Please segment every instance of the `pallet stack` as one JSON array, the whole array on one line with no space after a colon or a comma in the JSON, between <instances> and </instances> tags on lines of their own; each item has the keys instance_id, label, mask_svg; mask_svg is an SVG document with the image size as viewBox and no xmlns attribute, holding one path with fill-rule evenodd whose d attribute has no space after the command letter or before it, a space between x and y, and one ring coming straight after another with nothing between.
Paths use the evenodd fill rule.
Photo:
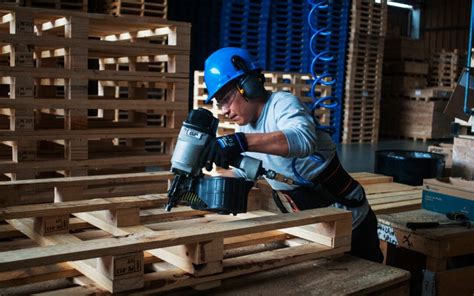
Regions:
<instances>
[{"instance_id":1,"label":"pallet stack","mask_svg":"<svg viewBox=\"0 0 474 296\"><path fill-rule=\"evenodd\" d=\"M270 6L270 17L269 48L270 50L267 57L267 65L266 69L272 71L297 72L302 72L307 66L307 57L310 55L309 48L310 33L308 29L307 18L310 8L308 1L304 0L291 1L285 0L272 0Z\"/></svg>"},{"instance_id":2,"label":"pallet stack","mask_svg":"<svg viewBox=\"0 0 474 296\"><path fill-rule=\"evenodd\" d=\"M445 139L450 137L450 119L442 113L453 90L451 86L430 85L433 63L428 63L422 41L403 37L393 37L386 40L382 98L381 111L382 119L380 127L380 134L384 136L407 138L425 141L433 139ZM431 57L430 61L435 60Z\"/></svg>"},{"instance_id":3,"label":"pallet stack","mask_svg":"<svg viewBox=\"0 0 474 296\"><path fill-rule=\"evenodd\" d=\"M452 92L452 88L445 88L436 87L432 88L416 89L407 90L398 97L393 97L387 100L384 97L382 112L384 120L382 133L387 136L408 138L412 139L425 141L433 139L445 139L450 137L450 125L451 119L443 114L444 109Z\"/></svg>"},{"instance_id":4,"label":"pallet stack","mask_svg":"<svg viewBox=\"0 0 474 296\"><path fill-rule=\"evenodd\" d=\"M38 177L73 176L129 171L144 171L147 166L154 165L167 169L174 142L181 124L187 113L187 103L190 25L182 23L138 17L116 18L112 16L53 10L0 6L3 19L3 57L0 68L2 79L0 130L1 152L0 173L12 180L27 179ZM158 142L159 149L152 153L145 149L144 140L151 139ZM147 113L152 112L161 118L155 127L147 124ZM149 62L160 63L165 72L150 72ZM113 65L113 69L108 68L109 61ZM120 110L126 110L125 118Z\"/></svg>"},{"instance_id":5,"label":"pallet stack","mask_svg":"<svg viewBox=\"0 0 474 296\"><path fill-rule=\"evenodd\" d=\"M117 185L130 180L131 176L107 180L89 176L68 178L5 182L0 184L0 191L15 194L19 186L27 190L55 187L54 201L39 204L11 206L5 201L18 201L7 194L0 197L0 204L4 205L0 214L0 220L9 223L0 225L0 237L8 239L0 242L0 286L4 294L32 294L40 292L53 292L61 295L123 293L130 295L154 294L184 287L193 287L201 290L219 286L221 280L317 258L341 254L350 250L352 221L350 212L332 208L317 209L283 215L278 215L252 208L246 213L235 216L215 214L180 206L167 213L163 208L167 196L159 191L147 195L119 197L101 197L97 194L94 199L82 194L73 195L71 189L83 184L102 184L106 182ZM248 201L260 199L259 190L252 190ZM141 178L165 178L169 173Z\"/></svg>"},{"instance_id":6,"label":"pallet stack","mask_svg":"<svg viewBox=\"0 0 474 296\"><path fill-rule=\"evenodd\" d=\"M426 58L423 41L412 39L405 37L392 37L385 40L383 75L383 100L386 96L397 97L405 90L426 88L427 84L429 65Z\"/></svg>"},{"instance_id":7,"label":"pallet stack","mask_svg":"<svg viewBox=\"0 0 474 296\"><path fill-rule=\"evenodd\" d=\"M64 10L71 10L87 12L88 10L88 0L18 0L22 6L31 7Z\"/></svg>"},{"instance_id":8,"label":"pallet stack","mask_svg":"<svg viewBox=\"0 0 474 296\"><path fill-rule=\"evenodd\" d=\"M386 29L387 17L387 5L385 0L378 4L373 1L365 0L357 0L352 2L350 22L350 31L346 78L346 88L344 106L343 132L342 139L343 143L374 143L378 141L379 118L379 113L381 89L384 41Z\"/></svg>"},{"instance_id":9,"label":"pallet stack","mask_svg":"<svg viewBox=\"0 0 474 296\"><path fill-rule=\"evenodd\" d=\"M264 71L263 73L265 78L265 89L272 92L281 91L289 92L296 96L304 103L308 104L312 102L312 98L310 96L310 90L313 79L310 74L275 72L268 72ZM219 124L218 135L224 135L235 132L236 124L224 117L221 113L214 100L209 104L205 104L204 102L207 98L207 90L204 81L204 73L201 71L195 71L194 76L194 108L198 108L201 107L209 110L220 120ZM323 108L315 110L315 115L321 124L326 125L330 124L330 110ZM331 86L320 86L316 87L316 97L323 97L331 95Z\"/></svg>"},{"instance_id":10,"label":"pallet stack","mask_svg":"<svg viewBox=\"0 0 474 296\"><path fill-rule=\"evenodd\" d=\"M455 87L462 70L464 62L464 58L457 49L451 51L447 51L443 50L440 52L433 53L430 58L430 73L429 84L432 86L450 87L453 88Z\"/></svg>"},{"instance_id":11,"label":"pallet stack","mask_svg":"<svg viewBox=\"0 0 474 296\"><path fill-rule=\"evenodd\" d=\"M270 7L270 0L261 0L257 1L247 0L227 0L222 3L220 18L220 47L237 47L246 48L252 55L258 59L260 66L266 69L267 36L268 36L267 28L269 23Z\"/></svg>"},{"instance_id":12,"label":"pallet stack","mask_svg":"<svg viewBox=\"0 0 474 296\"><path fill-rule=\"evenodd\" d=\"M158 18L167 19L167 0L108 0L108 13L112 15L119 16L125 15L144 16L154 17Z\"/></svg>"}]
</instances>

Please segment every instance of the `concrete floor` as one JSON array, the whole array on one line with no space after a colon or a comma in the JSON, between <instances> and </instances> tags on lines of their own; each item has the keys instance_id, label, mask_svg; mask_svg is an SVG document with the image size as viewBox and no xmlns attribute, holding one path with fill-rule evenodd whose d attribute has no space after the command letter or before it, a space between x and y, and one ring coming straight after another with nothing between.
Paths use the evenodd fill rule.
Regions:
<instances>
[{"instance_id":1,"label":"concrete floor","mask_svg":"<svg viewBox=\"0 0 474 296\"><path fill-rule=\"evenodd\" d=\"M408 140L382 140L375 144L338 144L338 151L339 157L343 165L348 172L374 172L374 167L375 151L388 149L389 150L406 150L427 151L427 147L440 142L428 141L427 142ZM448 139L442 143L449 143Z\"/></svg>"}]
</instances>

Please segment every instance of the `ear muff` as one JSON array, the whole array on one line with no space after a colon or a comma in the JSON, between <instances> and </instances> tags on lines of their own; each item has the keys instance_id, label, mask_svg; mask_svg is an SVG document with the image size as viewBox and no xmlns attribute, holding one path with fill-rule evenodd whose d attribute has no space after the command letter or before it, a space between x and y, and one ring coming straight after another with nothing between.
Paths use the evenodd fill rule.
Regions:
<instances>
[{"instance_id":1,"label":"ear muff","mask_svg":"<svg viewBox=\"0 0 474 296\"><path fill-rule=\"evenodd\" d=\"M245 74L237 81L237 87L240 93L248 100L256 100L260 98L265 98L266 94L266 91L263 84L265 80L263 74L258 71L250 71L244 60L240 56L234 55L231 60L234 66L238 70L243 70Z\"/></svg>"}]
</instances>

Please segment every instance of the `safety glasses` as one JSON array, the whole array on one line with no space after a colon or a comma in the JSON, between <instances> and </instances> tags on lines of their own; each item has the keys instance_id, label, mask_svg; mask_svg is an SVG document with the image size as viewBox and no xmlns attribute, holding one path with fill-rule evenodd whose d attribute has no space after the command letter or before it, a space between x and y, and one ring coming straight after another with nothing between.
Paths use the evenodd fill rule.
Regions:
<instances>
[{"instance_id":1,"label":"safety glasses","mask_svg":"<svg viewBox=\"0 0 474 296\"><path fill-rule=\"evenodd\" d=\"M229 108L232 104L235 99L237 92L236 90L232 90L232 91L227 92L225 96L220 99L216 99L218 108L222 108L224 107Z\"/></svg>"}]
</instances>

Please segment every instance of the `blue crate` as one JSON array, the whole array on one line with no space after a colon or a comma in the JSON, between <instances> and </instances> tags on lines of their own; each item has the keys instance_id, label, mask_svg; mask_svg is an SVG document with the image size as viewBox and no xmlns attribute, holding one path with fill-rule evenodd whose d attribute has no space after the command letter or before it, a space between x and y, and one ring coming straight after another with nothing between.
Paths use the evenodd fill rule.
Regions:
<instances>
[{"instance_id":1,"label":"blue crate","mask_svg":"<svg viewBox=\"0 0 474 296\"><path fill-rule=\"evenodd\" d=\"M223 0L221 12L220 47L231 46L245 48L258 59L262 67L265 68L266 64L267 30L269 15L270 0Z\"/></svg>"}]
</instances>

